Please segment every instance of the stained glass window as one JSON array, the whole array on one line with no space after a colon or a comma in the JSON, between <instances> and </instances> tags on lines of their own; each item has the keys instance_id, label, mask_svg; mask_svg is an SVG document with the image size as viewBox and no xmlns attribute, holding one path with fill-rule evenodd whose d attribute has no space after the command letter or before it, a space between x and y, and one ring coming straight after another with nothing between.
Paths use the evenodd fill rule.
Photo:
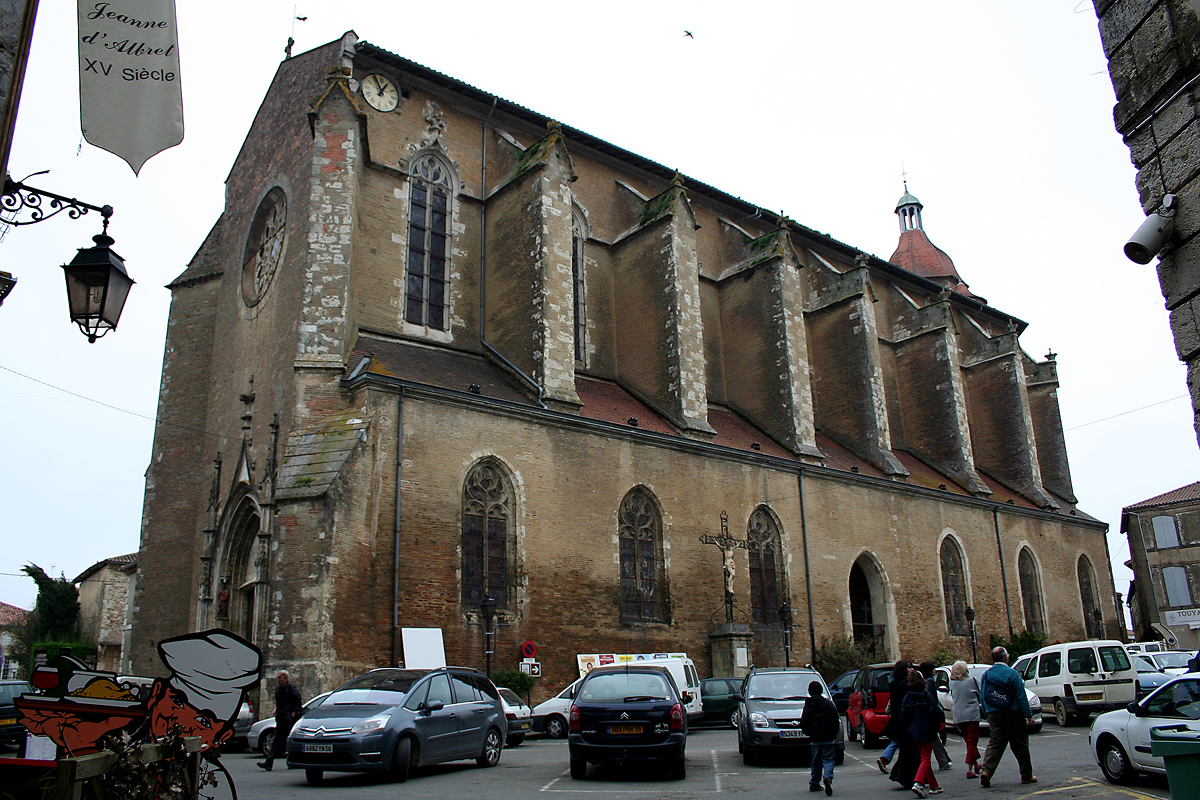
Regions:
<instances>
[{"instance_id":1,"label":"stained glass window","mask_svg":"<svg viewBox=\"0 0 1200 800\"><path fill-rule=\"evenodd\" d=\"M752 617L755 623L774 624L779 622L778 610L784 598L782 589L783 575L779 532L773 517L765 508L759 508L751 515L748 526L748 551Z\"/></svg>"},{"instance_id":2,"label":"stained glass window","mask_svg":"<svg viewBox=\"0 0 1200 800\"><path fill-rule=\"evenodd\" d=\"M622 502L619 513L619 549L621 616L623 621L665 621L665 610L662 569L662 530L661 519L657 506L649 492L639 487L629 492Z\"/></svg>"},{"instance_id":3,"label":"stained glass window","mask_svg":"<svg viewBox=\"0 0 1200 800\"><path fill-rule=\"evenodd\" d=\"M1044 635L1047 631L1042 609L1042 593L1038 565L1031 551L1026 547L1022 547L1018 557L1018 571L1026 629L1030 632Z\"/></svg>"},{"instance_id":4,"label":"stained glass window","mask_svg":"<svg viewBox=\"0 0 1200 800\"><path fill-rule=\"evenodd\" d=\"M446 299L449 261L450 183L449 171L436 156L426 155L413 163L411 179L408 251L406 271L405 318L407 322L439 330L447 330Z\"/></svg>"},{"instance_id":5,"label":"stained glass window","mask_svg":"<svg viewBox=\"0 0 1200 800\"><path fill-rule=\"evenodd\" d=\"M582 363L586 362L586 332L587 326L585 280L584 248L586 237L582 220L574 215L573 220L572 251L573 302L574 312L574 337L575 361Z\"/></svg>"},{"instance_id":6,"label":"stained glass window","mask_svg":"<svg viewBox=\"0 0 1200 800\"><path fill-rule=\"evenodd\" d=\"M509 482L499 464L489 460L478 463L469 473L464 483L462 548L463 602L466 609L478 609L485 598L490 596L501 610L509 607L512 570L509 566L515 550L513 523L513 501Z\"/></svg>"},{"instance_id":7,"label":"stained glass window","mask_svg":"<svg viewBox=\"0 0 1200 800\"><path fill-rule=\"evenodd\" d=\"M960 547L954 538L947 536L943 541L940 551L941 574L948 633L952 635L970 635L969 627L966 617L966 609L968 605L966 593L964 561Z\"/></svg>"}]
</instances>

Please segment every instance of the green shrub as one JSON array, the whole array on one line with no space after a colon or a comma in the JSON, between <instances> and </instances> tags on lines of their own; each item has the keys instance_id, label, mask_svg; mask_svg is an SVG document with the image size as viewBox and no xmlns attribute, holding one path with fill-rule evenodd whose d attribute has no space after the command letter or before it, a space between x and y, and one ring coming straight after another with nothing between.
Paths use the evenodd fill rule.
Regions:
<instances>
[{"instance_id":1,"label":"green shrub","mask_svg":"<svg viewBox=\"0 0 1200 800\"><path fill-rule=\"evenodd\" d=\"M508 688L528 700L530 692L535 684L537 679L521 671L512 669L494 669L492 673L492 679L496 686Z\"/></svg>"},{"instance_id":2,"label":"green shrub","mask_svg":"<svg viewBox=\"0 0 1200 800\"><path fill-rule=\"evenodd\" d=\"M943 644L934 651L929 658L936 666L945 666L950 665L959 659L958 652Z\"/></svg>"},{"instance_id":3,"label":"green shrub","mask_svg":"<svg viewBox=\"0 0 1200 800\"><path fill-rule=\"evenodd\" d=\"M990 647L1004 646L1008 652L1010 657L1010 663L1023 655L1034 652L1042 647L1046 640L1046 636L1025 630L1007 640L996 634L990 634ZM990 661L990 652L985 660Z\"/></svg>"},{"instance_id":4,"label":"green shrub","mask_svg":"<svg viewBox=\"0 0 1200 800\"><path fill-rule=\"evenodd\" d=\"M831 682L848 670L858 669L871 662L871 650L862 643L856 642L849 638L822 636L821 643L816 650L813 666L827 682Z\"/></svg>"}]
</instances>

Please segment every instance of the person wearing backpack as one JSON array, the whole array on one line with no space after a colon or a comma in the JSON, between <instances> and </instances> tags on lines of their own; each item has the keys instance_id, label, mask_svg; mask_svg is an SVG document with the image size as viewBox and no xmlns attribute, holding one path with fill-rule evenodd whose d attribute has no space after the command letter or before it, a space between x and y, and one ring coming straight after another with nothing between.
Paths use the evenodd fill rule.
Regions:
<instances>
[{"instance_id":1,"label":"person wearing backpack","mask_svg":"<svg viewBox=\"0 0 1200 800\"><path fill-rule=\"evenodd\" d=\"M833 702L823 695L823 686L821 682L813 680L809 686L809 696L805 701L800 722L802 731L810 738L811 762L811 775L809 787L810 792L819 791L823 786L825 794L830 797L833 793L832 785L836 755L835 744L840 728L839 712Z\"/></svg>"},{"instance_id":2,"label":"person wearing backpack","mask_svg":"<svg viewBox=\"0 0 1200 800\"><path fill-rule=\"evenodd\" d=\"M990 725L990 736L979 777L982 786L987 787L1007 747L1010 746L1019 766L1022 784L1032 784L1038 782L1032 771L1028 742L1028 720L1032 715L1022 677L1008 665L1009 655L1005 648L997 647L992 650L993 666L984 673L981 684L981 707Z\"/></svg>"},{"instance_id":3,"label":"person wearing backpack","mask_svg":"<svg viewBox=\"0 0 1200 800\"><path fill-rule=\"evenodd\" d=\"M918 798L925 798L929 795L942 792L931 763L935 741L939 739L939 731L945 719L945 713L938 702L925 690L925 680L919 669L910 673L908 691L905 696L901 716L904 729L910 744L917 752L919 763L911 789Z\"/></svg>"}]
</instances>

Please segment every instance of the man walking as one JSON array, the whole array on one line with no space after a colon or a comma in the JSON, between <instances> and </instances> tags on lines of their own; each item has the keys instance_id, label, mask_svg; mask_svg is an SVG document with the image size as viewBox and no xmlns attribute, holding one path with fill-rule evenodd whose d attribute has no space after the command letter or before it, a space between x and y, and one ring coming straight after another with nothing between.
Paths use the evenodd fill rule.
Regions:
<instances>
[{"instance_id":1,"label":"man walking","mask_svg":"<svg viewBox=\"0 0 1200 800\"><path fill-rule=\"evenodd\" d=\"M280 670L276 675L277 685L275 696L275 717L276 723L272 751L264 761L256 763L261 768L271 772L276 757L286 757L286 742L291 729L302 713L302 697L296 686L289 681L289 673L285 670Z\"/></svg>"},{"instance_id":2,"label":"man walking","mask_svg":"<svg viewBox=\"0 0 1200 800\"><path fill-rule=\"evenodd\" d=\"M1032 717L1023 680L1020 675L1008 665L1009 655L1005 648L997 647L992 650L993 666L983 674L981 684L981 705L990 727L990 735L980 776L981 786L988 787L1006 747L1010 745L1019 767L1023 785L1038 782L1032 771L1028 743L1028 719Z\"/></svg>"},{"instance_id":3,"label":"man walking","mask_svg":"<svg viewBox=\"0 0 1200 800\"><path fill-rule=\"evenodd\" d=\"M819 791L823 787L826 795L831 796L833 792L832 783L834 775L835 753L835 746L840 724L838 712L833 702L823 695L823 687L820 681L811 681L809 687L809 696L805 701L800 722L802 732L809 736L812 765L809 792Z\"/></svg>"}]
</instances>

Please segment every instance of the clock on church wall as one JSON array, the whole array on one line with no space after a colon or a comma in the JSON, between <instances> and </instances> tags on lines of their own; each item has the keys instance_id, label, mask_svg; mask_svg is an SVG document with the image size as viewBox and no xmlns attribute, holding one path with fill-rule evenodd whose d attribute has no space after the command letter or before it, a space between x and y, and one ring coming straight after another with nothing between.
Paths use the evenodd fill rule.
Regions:
<instances>
[{"instance_id":1,"label":"clock on church wall","mask_svg":"<svg viewBox=\"0 0 1200 800\"><path fill-rule=\"evenodd\" d=\"M400 100L400 92L394 81L386 76L379 73L370 73L362 81L360 87L363 97L372 108L382 112L389 112L394 110L398 107Z\"/></svg>"},{"instance_id":2,"label":"clock on church wall","mask_svg":"<svg viewBox=\"0 0 1200 800\"><path fill-rule=\"evenodd\" d=\"M252 308L258 305L270 289L276 272L283 258L286 245L287 219L287 199L283 190L277 187L271 190L262 201L255 215L248 237L242 272L242 296L246 305Z\"/></svg>"}]
</instances>

